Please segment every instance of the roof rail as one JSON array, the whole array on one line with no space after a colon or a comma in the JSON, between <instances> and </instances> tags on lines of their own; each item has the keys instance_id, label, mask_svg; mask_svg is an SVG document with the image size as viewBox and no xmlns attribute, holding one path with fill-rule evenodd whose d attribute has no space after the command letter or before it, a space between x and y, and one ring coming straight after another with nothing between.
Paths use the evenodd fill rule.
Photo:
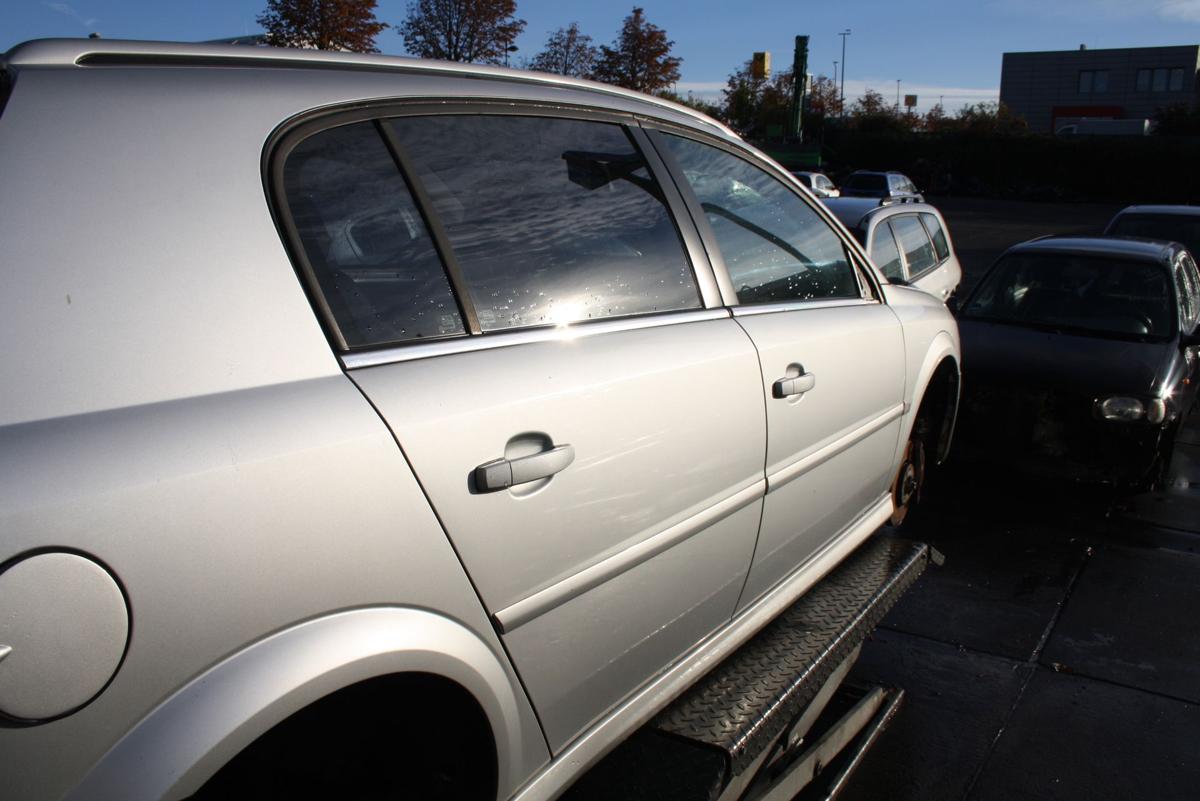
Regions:
<instances>
[{"instance_id":1,"label":"roof rail","mask_svg":"<svg viewBox=\"0 0 1200 801\"><path fill-rule=\"evenodd\" d=\"M689 117L728 136L736 136L727 126L691 108L671 101L606 84L569 77L502 67L427 60L406 57L210 43L183 43L97 39L44 39L23 43L12 48L0 61L16 68L39 66L117 67L122 66L247 66L400 72L546 84L604 95L628 98Z\"/></svg>"}]
</instances>

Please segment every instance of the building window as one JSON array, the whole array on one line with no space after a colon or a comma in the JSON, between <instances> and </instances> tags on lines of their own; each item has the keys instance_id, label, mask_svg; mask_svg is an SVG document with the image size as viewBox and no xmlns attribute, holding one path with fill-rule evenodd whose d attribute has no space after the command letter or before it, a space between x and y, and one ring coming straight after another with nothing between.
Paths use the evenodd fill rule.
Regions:
<instances>
[{"instance_id":1,"label":"building window","mask_svg":"<svg viewBox=\"0 0 1200 801\"><path fill-rule=\"evenodd\" d=\"M1108 92L1108 70L1086 70L1079 73L1079 82L1078 91L1083 94Z\"/></svg>"},{"instance_id":2,"label":"building window","mask_svg":"<svg viewBox=\"0 0 1200 801\"><path fill-rule=\"evenodd\" d=\"M1185 68L1170 68L1138 69L1136 77L1136 92L1176 92L1183 91L1187 88L1184 84Z\"/></svg>"}]
</instances>

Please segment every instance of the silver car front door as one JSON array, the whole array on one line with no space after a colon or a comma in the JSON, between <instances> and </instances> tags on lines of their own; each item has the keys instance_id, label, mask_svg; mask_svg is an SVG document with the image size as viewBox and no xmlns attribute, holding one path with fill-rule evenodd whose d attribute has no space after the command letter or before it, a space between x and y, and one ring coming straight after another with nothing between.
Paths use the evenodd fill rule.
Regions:
<instances>
[{"instance_id":1,"label":"silver car front door","mask_svg":"<svg viewBox=\"0 0 1200 801\"><path fill-rule=\"evenodd\" d=\"M680 136L659 133L654 140L667 150L692 189L710 250L718 252L736 297L735 318L753 339L759 355L769 434L766 464L768 491L754 562L741 603L745 606L808 561L861 516L887 503L903 407L904 375L903 340L898 318L876 298L875 290L854 265L846 245L825 217L764 168L724 149Z\"/></svg>"},{"instance_id":2,"label":"silver car front door","mask_svg":"<svg viewBox=\"0 0 1200 801\"><path fill-rule=\"evenodd\" d=\"M479 113L401 117L359 125L357 151L335 142L322 149L321 137L347 136L353 125L322 132L299 144L288 159L296 180L286 194L309 209L304 248L327 275L318 279L351 352L343 357L352 377L390 426L500 633L555 751L732 615L750 565L764 492L765 422L754 346L725 308L703 308L698 280L667 201L628 129L617 122ZM356 177L369 159L375 172L390 173L385 185Z\"/></svg>"}]
</instances>

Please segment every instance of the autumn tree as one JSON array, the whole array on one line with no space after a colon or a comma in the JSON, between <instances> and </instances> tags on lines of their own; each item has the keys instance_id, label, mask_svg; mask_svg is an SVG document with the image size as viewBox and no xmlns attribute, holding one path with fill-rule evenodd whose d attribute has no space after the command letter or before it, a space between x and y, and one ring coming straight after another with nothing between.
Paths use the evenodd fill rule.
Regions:
<instances>
[{"instance_id":1,"label":"autumn tree","mask_svg":"<svg viewBox=\"0 0 1200 801\"><path fill-rule=\"evenodd\" d=\"M510 47L526 25L526 21L515 18L516 0L414 0L408 4L406 20L397 27L408 52L419 57L461 62L503 63Z\"/></svg>"},{"instance_id":2,"label":"autumn tree","mask_svg":"<svg viewBox=\"0 0 1200 801\"><path fill-rule=\"evenodd\" d=\"M534 70L576 77L588 77L591 73L598 54L598 49L592 45L592 37L582 33L576 21L565 28L561 28L551 34L543 50L534 57L528 67Z\"/></svg>"},{"instance_id":3,"label":"autumn tree","mask_svg":"<svg viewBox=\"0 0 1200 801\"><path fill-rule=\"evenodd\" d=\"M722 117L731 126L752 136L766 135L773 126L782 131L788 122L793 100L794 76L791 70L781 71L772 78L754 76L751 62L747 60L739 70L730 75L723 93Z\"/></svg>"},{"instance_id":4,"label":"autumn tree","mask_svg":"<svg viewBox=\"0 0 1200 801\"><path fill-rule=\"evenodd\" d=\"M256 20L266 31L266 40L271 46L372 53L378 51L374 44L376 35L389 26L378 21L375 16L376 0L268 0L266 9Z\"/></svg>"},{"instance_id":5,"label":"autumn tree","mask_svg":"<svg viewBox=\"0 0 1200 801\"><path fill-rule=\"evenodd\" d=\"M642 8L634 7L631 14L625 18L622 28L611 47L603 45L593 75L594 79L642 92L648 93L668 87L679 80L682 59L669 55L674 42L668 39L664 30L648 22Z\"/></svg>"}]
</instances>

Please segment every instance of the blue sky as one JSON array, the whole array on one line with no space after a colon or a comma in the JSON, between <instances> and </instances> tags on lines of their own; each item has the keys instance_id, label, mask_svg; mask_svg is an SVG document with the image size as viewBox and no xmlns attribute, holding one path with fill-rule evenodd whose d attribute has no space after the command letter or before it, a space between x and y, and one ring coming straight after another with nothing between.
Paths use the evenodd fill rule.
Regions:
<instances>
[{"instance_id":1,"label":"blue sky","mask_svg":"<svg viewBox=\"0 0 1200 801\"><path fill-rule=\"evenodd\" d=\"M1001 54L1010 50L1041 50L1185 44L1200 43L1200 0L832 0L763 0L733 3L710 0L644 0L647 18L667 31L684 63L678 90L716 99L728 75L757 50L770 50L775 68L790 65L794 35L810 35L810 73L832 75L835 60L842 61L839 30L852 29L846 44L846 93L848 101L869 87L895 98L897 78L903 94L917 93L921 111L943 98L950 112L964 104L997 99ZM159 39L193 41L257 32L255 19L265 7L265 0L5 0L0 15L0 52L31 37L82 36L96 30L107 38ZM518 0L518 15L529 23L519 40L517 57L530 57L540 49L550 31L576 20L598 43L610 43L634 2L539 0ZM405 16L404 0L380 0L377 15L383 22L397 22ZM403 42L395 31L387 30L376 41L383 53L404 54Z\"/></svg>"}]
</instances>

